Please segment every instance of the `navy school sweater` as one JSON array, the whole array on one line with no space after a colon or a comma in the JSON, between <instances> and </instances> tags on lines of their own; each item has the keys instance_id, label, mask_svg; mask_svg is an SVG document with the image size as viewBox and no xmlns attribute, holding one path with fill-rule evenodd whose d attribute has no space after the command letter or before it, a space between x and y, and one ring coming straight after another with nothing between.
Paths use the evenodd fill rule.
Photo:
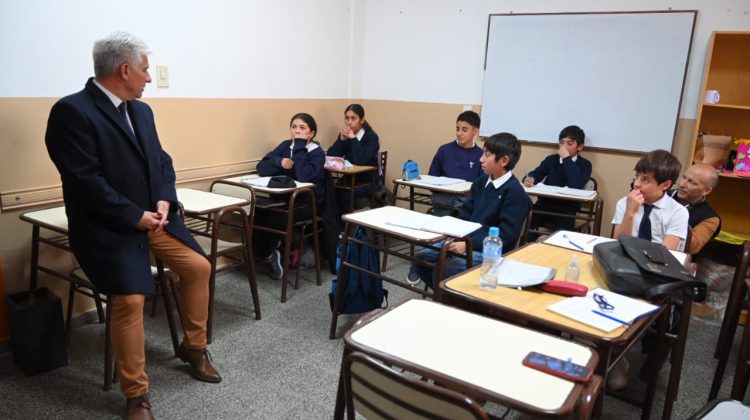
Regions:
<instances>
[{"instance_id":1,"label":"navy school sweater","mask_svg":"<svg viewBox=\"0 0 750 420\"><path fill-rule=\"evenodd\" d=\"M309 152L308 152L305 146L306 143L304 139L295 139L293 149L289 149L293 141L290 139L282 142L273 150L263 157L263 159L258 163L256 168L260 176L269 176L284 175L289 176L297 181L304 182L310 182L315 184L315 194L317 203L321 203L325 195L324 169L323 168L325 161L325 154L320 146ZM291 158L294 162L292 169L284 169L281 165L282 158Z\"/></svg>"},{"instance_id":2,"label":"navy school sweater","mask_svg":"<svg viewBox=\"0 0 750 420\"><path fill-rule=\"evenodd\" d=\"M375 131L371 129L365 129L365 133L360 141L355 137L350 139L342 140L337 137L333 145L328 149L327 154L329 156L343 157L355 165L378 166L379 138ZM358 184L368 182L372 179L374 172L357 175Z\"/></svg>"},{"instance_id":3,"label":"navy school sweater","mask_svg":"<svg viewBox=\"0 0 750 420\"><path fill-rule=\"evenodd\" d=\"M559 154L553 154L546 157L537 168L527 174L534 178L535 184L543 181L546 185L582 189L591 177L592 167L591 162L579 155L575 161L570 157L564 158L560 164ZM534 207L537 209L556 209L573 213L580 210L580 204L567 200L558 200L544 197L540 197Z\"/></svg>"},{"instance_id":4,"label":"navy school sweater","mask_svg":"<svg viewBox=\"0 0 750 420\"><path fill-rule=\"evenodd\" d=\"M483 149L476 145L470 148L461 147L456 140L440 146L432 161L428 174L432 176L442 176L461 179L472 182L482 175L480 160L483 154Z\"/></svg>"},{"instance_id":5,"label":"navy school sweater","mask_svg":"<svg viewBox=\"0 0 750 420\"><path fill-rule=\"evenodd\" d=\"M496 226L500 228L500 236L503 241L503 253L513 250L523 230L524 224L532 205L531 201L520 182L512 175L503 185L496 189L492 183L485 186L490 175L483 175L472 183L470 195L459 209L458 218L483 224L481 228L469 235L472 241L473 250L481 252L484 238L488 235L489 227Z\"/></svg>"}]
</instances>

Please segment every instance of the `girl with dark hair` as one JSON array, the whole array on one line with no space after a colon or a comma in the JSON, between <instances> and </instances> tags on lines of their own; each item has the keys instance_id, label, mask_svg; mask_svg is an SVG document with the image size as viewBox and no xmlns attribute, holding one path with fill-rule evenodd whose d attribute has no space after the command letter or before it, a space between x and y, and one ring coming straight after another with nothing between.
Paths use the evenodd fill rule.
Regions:
<instances>
[{"instance_id":1,"label":"girl with dark hair","mask_svg":"<svg viewBox=\"0 0 750 420\"><path fill-rule=\"evenodd\" d=\"M378 166L379 144L379 139L376 133L365 119L365 110L360 104L351 104L345 108L345 123L334 143L328 150L327 155L332 156L343 157L355 165ZM349 212L349 190L344 190L337 193L342 214ZM357 175L357 184L370 184L375 172ZM369 197L372 192L370 186L355 189L355 197Z\"/></svg>"},{"instance_id":2,"label":"girl with dark hair","mask_svg":"<svg viewBox=\"0 0 750 420\"><path fill-rule=\"evenodd\" d=\"M317 205L322 202L325 194L324 172L325 154L318 144L314 139L317 131L317 125L313 117L306 113L298 113L291 118L290 125L291 139L282 141L280 145L266 155L257 165L257 171L260 176L269 176L286 175L297 181L314 183L316 202L311 204ZM254 229L253 238L254 253L258 256L265 257L272 269L271 278L280 279L283 275L283 269L281 255L279 248L280 243L278 235ZM287 213L268 211L257 209L255 217L255 224L282 230L286 229ZM297 203L294 219L299 220L309 219L312 214L312 208L304 203ZM306 195L301 195L300 200L308 199Z\"/></svg>"}]
</instances>

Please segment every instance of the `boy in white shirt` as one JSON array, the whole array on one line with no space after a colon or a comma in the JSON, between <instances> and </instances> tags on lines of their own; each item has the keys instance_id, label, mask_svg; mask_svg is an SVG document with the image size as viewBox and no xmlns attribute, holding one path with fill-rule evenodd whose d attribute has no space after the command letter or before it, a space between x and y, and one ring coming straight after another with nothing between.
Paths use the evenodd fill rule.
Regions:
<instances>
[{"instance_id":1,"label":"boy in white shirt","mask_svg":"<svg viewBox=\"0 0 750 420\"><path fill-rule=\"evenodd\" d=\"M615 215L612 221L614 228L614 238L618 239L622 235L631 235L663 244L667 249L682 251L687 234L689 213L683 206L665 193L676 181L681 170L681 165L675 156L664 150L656 150L649 153L639 160L635 166L636 177L633 184L633 189L617 203Z\"/></svg>"}]
</instances>

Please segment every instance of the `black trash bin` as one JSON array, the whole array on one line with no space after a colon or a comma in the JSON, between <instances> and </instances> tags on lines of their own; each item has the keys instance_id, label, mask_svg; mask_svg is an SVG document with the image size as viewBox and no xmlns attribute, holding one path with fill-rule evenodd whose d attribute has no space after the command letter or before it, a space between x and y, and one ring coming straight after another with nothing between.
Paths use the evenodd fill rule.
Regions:
<instances>
[{"instance_id":1,"label":"black trash bin","mask_svg":"<svg viewBox=\"0 0 750 420\"><path fill-rule=\"evenodd\" d=\"M11 345L13 353L14 361L27 375L33 375L68 365L68 358L62 311L61 299L45 287L12 294L7 296L7 309L11 332Z\"/></svg>"}]
</instances>

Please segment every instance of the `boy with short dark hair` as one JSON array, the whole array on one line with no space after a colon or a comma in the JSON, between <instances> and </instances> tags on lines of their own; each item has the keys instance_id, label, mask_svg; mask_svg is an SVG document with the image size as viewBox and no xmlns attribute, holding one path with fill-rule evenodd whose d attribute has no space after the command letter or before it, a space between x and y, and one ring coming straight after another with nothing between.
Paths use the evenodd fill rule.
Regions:
<instances>
[{"instance_id":1,"label":"boy with short dark hair","mask_svg":"<svg viewBox=\"0 0 750 420\"><path fill-rule=\"evenodd\" d=\"M639 160L635 166L636 177L633 184L633 189L624 197L618 201L615 215L612 221L615 239L622 235L632 235L660 243L669 249L683 251L687 232L689 215L685 207L665 193L676 181L681 169L681 164L670 152L663 150L656 150L649 153Z\"/></svg>"},{"instance_id":2,"label":"boy with short dark hair","mask_svg":"<svg viewBox=\"0 0 750 420\"><path fill-rule=\"evenodd\" d=\"M462 179L466 181L473 182L482 175L480 160L484 151L474 142L478 134L481 122L480 116L475 111L465 111L458 115L456 122L456 140L440 146L433 159L428 172L432 176L442 176L452 178ZM436 207L434 213L438 215L450 214L451 210L460 207L466 197L458 194L436 192L432 194L432 202Z\"/></svg>"},{"instance_id":3,"label":"boy with short dark hair","mask_svg":"<svg viewBox=\"0 0 750 420\"><path fill-rule=\"evenodd\" d=\"M612 221L614 228L613 238L618 239L622 234L638 237L662 244L668 249L682 251L687 234L689 215L688 210L665 192L676 182L681 170L681 165L675 156L665 150L653 150L640 159L634 167L636 174L631 191L617 203L615 216ZM627 372L629 365L627 358L622 357L620 361L608 374L607 385L612 390L622 389L627 383ZM648 355L641 371L641 377L645 377L648 369L652 366L651 359L657 355L653 336L646 336L643 340L643 352ZM669 332L675 333L679 325L679 308L672 307L667 328ZM657 366L661 367L668 353L668 349L658 354L659 360Z\"/></svg>"},{"instance_id":4,"label":"boy with short dark hair","mask_svg":"<svg viewBox=\"0 0 750 420\"><path fill-rule=\"evenodd\" d=\"M582 189L590 179L592 170L591 162L579 155L585 144L585 132L574 124L563 129L559 134L559 145L558 152L546 157L537 168L527 174L523 181L525 187L531 187L536 184L543 181L546 185ZM548 211L569 214L576 214L580 209L580 203L568 200L562 200L544 197L539 197L532 210ZM576 219L558 216L534 214L530 227L535 229L541 226L548 227L554 230L573 230Z\"/></svg>"},{"instance_id":5,"label":"boy with short dark hair","mask_svg":"<svg viewBox=\"0 0 750 420\"><path fill-rule=\"evenodd\" d=\"M482 264L483 239L488 235L489 227L496 226L500 228L500 236L504 244L504 252L514 249L523 228L524 222L531 207L531 201L518 180L511 172L520 158L521 146L516 137L509 133L498 133L487 139L484 144L484 151L480 160L481 168L485 174L473 182L470 195L459 209L458 218L479 223L483 226L469 235L472 245L474 264ZM415 284L421 279L431 286L436 287L434 283L435 277L432 269L413 263L408 278L409 284ZM467 269L465 259L460 257L451 257L445 261L444 277L449 277ZM430 262L436 262L440 252L425 248L416 253L414 257ZM466 246L464 242L456 242L450 246L449 251L458 254L465 254Z\"/></svg>"}]
</instances>

